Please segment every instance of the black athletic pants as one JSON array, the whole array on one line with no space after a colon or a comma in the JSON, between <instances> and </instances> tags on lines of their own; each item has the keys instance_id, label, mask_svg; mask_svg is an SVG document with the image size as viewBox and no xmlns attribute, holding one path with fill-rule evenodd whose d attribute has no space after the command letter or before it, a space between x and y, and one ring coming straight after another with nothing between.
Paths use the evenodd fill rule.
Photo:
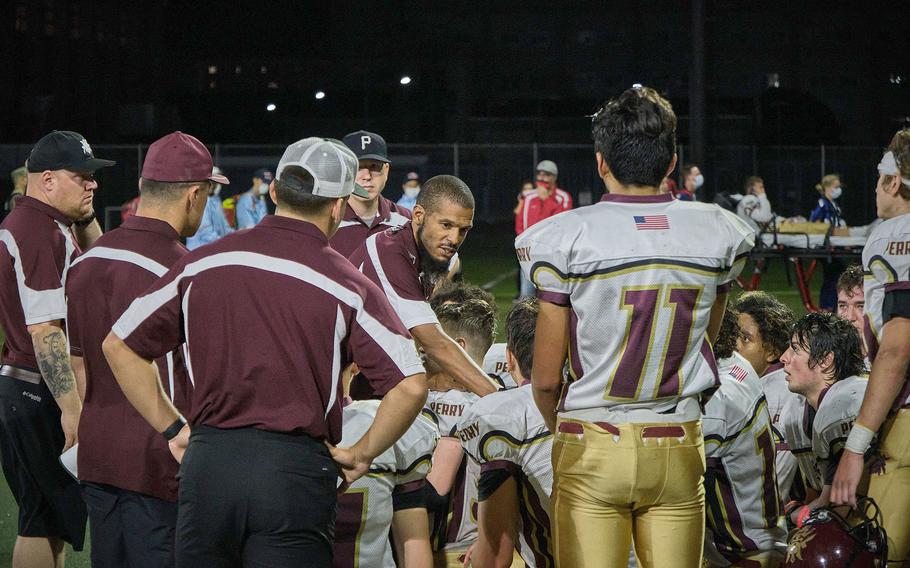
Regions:
<instances>
[{"instance_id":1,"label":"black athletic pants","mask_svg":"<svg viewBox=\"0 0 910 568\"><path fill-rule=\"evenodd\" d=\"M82 489L89 515L91 538L91 556L92 568L173 568L175 564L174 557L174 542L177 517L177 504L146 495L106 485L83 482Z\"/></svg>"},{"instance_id":2,"label":"black athletic pants","mask_svg":"<svg viewBox=\"0 0 910 568\"><path fill-rule=\"evenodd\" d=\"M332 562L338 470L323 443L307 436L278 433L248 428L227 430L197 425L193 430L179 473L179 505L176 550L178 568L279 567L330 567Z\"/></svg>"}]
</instances>

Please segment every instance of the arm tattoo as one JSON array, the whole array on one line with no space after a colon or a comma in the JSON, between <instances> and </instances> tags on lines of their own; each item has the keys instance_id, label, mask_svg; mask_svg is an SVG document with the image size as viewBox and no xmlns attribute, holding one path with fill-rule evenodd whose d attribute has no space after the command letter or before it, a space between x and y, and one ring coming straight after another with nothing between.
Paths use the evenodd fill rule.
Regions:
<instances>
[{"instance_id":1,"label":"arm tattoo","mask_svg":"<svg viewBox=\"0 0 910 568\"><path fill-rule=\"evenodd\" d=\"M72 391L75 387L75 378L71 366L69 352L66 337L62 330L57 329L44 336L36 347L36 354L42 375L48 387L55 399L60 397Z\"/></svg>"}]
</instances>

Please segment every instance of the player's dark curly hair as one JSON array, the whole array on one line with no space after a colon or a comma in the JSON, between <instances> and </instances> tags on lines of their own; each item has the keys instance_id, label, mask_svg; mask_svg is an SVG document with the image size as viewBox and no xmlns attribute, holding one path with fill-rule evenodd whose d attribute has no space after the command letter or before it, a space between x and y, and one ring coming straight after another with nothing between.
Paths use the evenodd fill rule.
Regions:
<instances>
[{"instance_id":1,"label":"player's dark curly hair","mask_svg":"<svg viewBox=\"0 0 910 568\"><path fill-rule=\"evenodd\" d=\"M539 304L537 298L527 298L516 303L509 312L506 319L507 347L517 359L518 366L522 376L526 380L530 380L533 366L534 341L537 317L539 312Z\"/></svg>"},{"instance_id":2,"label":"player's dark curly hair","mask_svg":"<svg viewBox=\"0 0 910 568\"><path fill-rule=\"evenodd\" d=\"M829 369L824 369L835 382L859 374L864 370L864 360L862 350L862 342L858 332L852 323L832 313L825 312L809 313L799 319L793 327L792 335L796 344L809 353L809 367L813 368L820 364L829 354L833 354L833 361Z\"/></svg>"},{"instance_id":3,"label":"player's dark curly hair","mask_svg":"<svg viewBox=\"0 0 910 568\"><path fill-rule=\"evenodd\" d=\"M713 347L713 351L716 359L725 359L731 357L736 349L737 342L741 334L738 318L740 313L734 308L727 306L716 341Z\"/></svg>"},{"instance_id":4,"label":"player's dark curly hair","mask_svg":"<svg viewBox=\"0 0 910 568\"><path fill-rule=\"evenodd\" d=\"M759 291L745 292L730 306L739 312L750 315L755 322L761 335L764 349L775 356L775 359L779 358L789 347L791 335L790 331L795 320L794 312L779 300L765 292Z\"/></svg>"},{"instance_id":5,"label":"player's dark curly hair","mask_svg":"<svg viewBox=\"0 0 910 568\"><path fill-rule=\"evenodd\" d=\"M864 281L864 274L862 266L857 264L853 264L846 269L839 277L837 281L836 288L838 293L843 292L851 296L855 288L863 289Z\"/></svg>"},{"instance_id":6,"label":"player's dark curly hair","mask_svg":"<svg viewBox=\"0 0 910 568\"><path fill-rule=\"evenodd\" d=\"M596 151L600 153L615 179L623 185L630 185L658 187L665 176L675 154L677 118L670 103L649 87L636 87L627 90L618 97L607 102L592 116L592 134Z\"/></svg>"}]
</instances>

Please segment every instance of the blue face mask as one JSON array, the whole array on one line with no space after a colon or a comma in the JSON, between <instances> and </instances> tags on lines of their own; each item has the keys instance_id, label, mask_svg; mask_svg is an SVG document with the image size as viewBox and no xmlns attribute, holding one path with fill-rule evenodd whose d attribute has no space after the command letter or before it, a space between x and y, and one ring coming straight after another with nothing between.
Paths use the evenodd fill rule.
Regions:
<instances>
[{"instance_id":1,"label":"blue face mask","mask_svg":"<svg viewBox=\"0 0 910 568\"><path fill-rule=\"evenodd\" d=\"M702 187L704 183L704 178L702 174L698 174L695 178L695 188L698 189Z\"/></svg>"},{"instance_id":2,"label":"blue face mask","mask_svg":"<svg viewBox=\"0 0 910 568\"><path fill-rule=\"evenodd\" d=\"M842 196L842 189L839 185L838 187L836 187L832 190L831 199L835 200Z\"/></svg>"}]
</instances>

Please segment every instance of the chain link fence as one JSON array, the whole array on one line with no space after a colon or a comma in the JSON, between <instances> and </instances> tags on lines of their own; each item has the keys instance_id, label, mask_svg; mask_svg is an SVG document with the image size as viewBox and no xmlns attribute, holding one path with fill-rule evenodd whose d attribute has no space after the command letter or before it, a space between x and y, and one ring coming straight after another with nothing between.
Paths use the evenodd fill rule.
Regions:
<instances>
[{"instance_id":1,"label":"chain link fence","mask_svg":"<svg viewBox=\"0 0 910 568\"><path fill-rule=\"evenodd\" d=\"M532 179L536 162L545 159L553 160L559 167L559 186L571 193L577 205L587 205L599 199L605 190L596 170L592 145L524 144L391 144L388 149L392 165L384 195L394 201L400 197L402 183L407 172L416 171L425 179L438 174L453 174L462 178L475 193L477 221L487 223L503 223L510 220L523 181ZM709 199L716 192L738 192L747 176L762 176L773 207L781 216L808 215L817 199L814 186L826 173L840 173L845 191L839 202L850 225L868 224L875 216L874 189L877 177L876 166L883 150L875 147L720 146L713 148L709 159L700 165L706 180L700 199ZM106 212L104 223L108 230L119 224L119 207L138 194L137 184L147 145L99 145L92 146L97 156L118 161L117 165L102 171L99 176L101 188L96 197L97 210ZM216 144L208 146L218 164L233 182L222 190L222 198L248 190L254 170L264 167L274 168L284 149L283 145ZM31 145L0 145L0 172L8 172L23 164ZM10 178L4 175L0 184L0 196L5 197L11 189ZM679 146L679 164L686 164L686 146ZM678 170L674 175L681 186Z\"/></svg>"}]
</instances>

